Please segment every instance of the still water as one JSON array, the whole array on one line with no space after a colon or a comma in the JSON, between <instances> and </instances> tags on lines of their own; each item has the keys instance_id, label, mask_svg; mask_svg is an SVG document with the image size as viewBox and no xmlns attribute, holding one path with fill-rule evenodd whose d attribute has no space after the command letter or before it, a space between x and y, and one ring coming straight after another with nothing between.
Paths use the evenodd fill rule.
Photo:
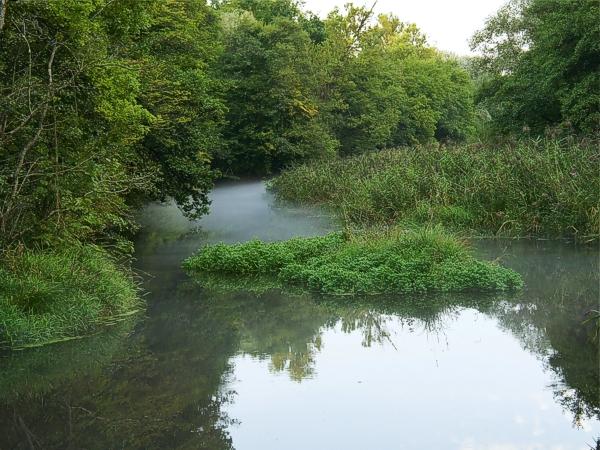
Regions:
<instances>
[{"instance_id":1,"label":"still water","mask_svg":"<svg viewBox=\"0 0 600 450\"><path fill-rule=\"evenodd\" d=\"M457 295L333 300L304 294L212 292L193 282L179 269L180 261L206 242L239 242L255 237L268 240L325 233L338 225L320 210L278 204L260 182L236 182L215 188L211 215L197 222L188 222L173 205L151 205L142 212L143 231L136 243L136 264L147 293L147 313L87 339L0 356L0 449L157 449L161 448L262 450L423 449L589 449L600 434L599 349L590 343L594 329L582 323L588 310L597 308L600 284L597 249L550 241L473 241L480 256L500 259L524 275L526 289L515 295Z\"/></svg>"}]
</instances>

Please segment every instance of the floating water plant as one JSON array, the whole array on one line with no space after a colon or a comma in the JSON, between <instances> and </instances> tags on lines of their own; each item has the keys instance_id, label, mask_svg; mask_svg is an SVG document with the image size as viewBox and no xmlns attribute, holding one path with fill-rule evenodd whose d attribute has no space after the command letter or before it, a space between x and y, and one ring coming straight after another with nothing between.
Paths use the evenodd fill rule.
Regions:
<instances>
[{"instance_id":1,"label":"floating water plant","mask_svg":"<svg viewBox=\"0 0 600 450\"><path fill-rule=\"evenodd\" d=\"M257 240L239 244L217 244L204 247L195 255L184 261L184 268L192 273L209 277L214 281L214 275L221 275L225 278L238 277L270 277L282 286L298 286L324 294L335 295L428 292L449 292L474 290L489 291L502 291L518 289L523 285L519 274L494 262L478 260L473 255L467 245L438 227L413 230L393 229L355 233L339 232L320 237L290 239L286 241L267 243Z\"/></svg>"}]
</instances>

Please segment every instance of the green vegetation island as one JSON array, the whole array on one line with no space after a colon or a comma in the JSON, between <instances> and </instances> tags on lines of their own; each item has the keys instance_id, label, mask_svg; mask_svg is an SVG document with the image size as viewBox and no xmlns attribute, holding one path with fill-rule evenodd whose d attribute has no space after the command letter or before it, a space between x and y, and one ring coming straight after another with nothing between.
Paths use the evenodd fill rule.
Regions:
<instances>
[{"instance_id":1,"label":"green vegetation island","mask_svg":"<svg viewBox=\"0 0 600 450\"><path fill-rule=\"evenodd\" d=\"M17 349L89 336L144 309L137 274L132 270L133 238L139 229L135 212L149 202L175 201L187 218L197 220L210 211L209 193L217 180L239 177L269 178L268 186L280 200L321 205L340 218L342 231L323 236L270 243L258 241L207 246L181 264L192 276L240 276L251 281L266 276L279 287L293 286L330 295L519 290L524 283L519 274L495 262L477 259L465 240L472 237L566 238L581 244L597 243L600 235L600 38L597 23L600 7L596 0L509 0L470 40L475 57L454 56L433 47L417 26L391 14L375 16L374 8L348 4L320 18L292 0L55 0L0 0L0 348Z\"/></svg>"},{"instance_id":2,"label":"green vegetation island","mask_svg":"<svg viewBox=\"0 0 600 450\"><path fill-rule=\"evenodd\" d=\"M211 273L245 276L261 275L274 277L282 285L300 285L324 294L333 295L373 295L439 291L450 292L473 290L509 290L521 287L523 281L516 272L489 262L475 260L459 240L436 229L422 229L414 231L400 229L383 232L369 232L358 235L345 235L341 233L333 233L323 237L297 238L286 241L270 243L255 241L232 245L220 244L205 247L200 253L186 260L183 265L189 270L200 274Z\"/></svg>"}]
</instances>

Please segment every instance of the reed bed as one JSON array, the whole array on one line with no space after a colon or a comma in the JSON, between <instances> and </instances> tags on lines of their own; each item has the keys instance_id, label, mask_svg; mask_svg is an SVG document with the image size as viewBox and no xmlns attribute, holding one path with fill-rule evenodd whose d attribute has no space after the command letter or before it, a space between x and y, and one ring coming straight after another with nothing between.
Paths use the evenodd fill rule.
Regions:
<instances>
[{"instance_id":1,"label":"reed bed","mask_svg":"<svg viewBox=\"0 0 600 450\"><path fill-rule=\"evenodd\" d=\"M574 237L582 241L597 240L600 230L600 151L596 140L558 139L525 140L517 143L501 145L425 146L385 150L346 158L297 166L284 172L269 184L281 199L326 205L334 210L348 223L366 226L377 224L393 224L401 222L442 224L450 229L503 236L517 236Z\"/></svg>"}]
</instances>

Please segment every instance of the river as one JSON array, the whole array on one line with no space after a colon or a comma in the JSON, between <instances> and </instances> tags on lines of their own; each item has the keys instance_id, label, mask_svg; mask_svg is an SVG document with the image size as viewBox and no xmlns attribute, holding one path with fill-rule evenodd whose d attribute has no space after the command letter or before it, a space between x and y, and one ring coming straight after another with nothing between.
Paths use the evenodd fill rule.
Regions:
<instances>
[{"instance_id":1,"label":"river","mask_svg":"<svg viewBox=\"0 0 600 450\"><path fill-rule=\"evenodd\" d=\"M259 181L223 183L213 190L211 214L197 222L189 222L174 205L149 205L141 214L142 230L136 241L136 265L146 294L147 312L88 338L5 355L0 358L0 449L153 449L157 448L265 450L478 449L486 450L589 449L600 435L599 362L598 348L591 344L589 328L582 324L587 310L597 307L599 295L598 249L557 241L483 240L471 243L482 257L500 259L523 275L526 285L521 293L496 295L456 295L333 300L302 294L209 291L188 278L180 269L181 261L205 243L243 241L256 237L267 240L323 234L339 226L320 209L279 204Z\"/></svg>"}]
</instances>

